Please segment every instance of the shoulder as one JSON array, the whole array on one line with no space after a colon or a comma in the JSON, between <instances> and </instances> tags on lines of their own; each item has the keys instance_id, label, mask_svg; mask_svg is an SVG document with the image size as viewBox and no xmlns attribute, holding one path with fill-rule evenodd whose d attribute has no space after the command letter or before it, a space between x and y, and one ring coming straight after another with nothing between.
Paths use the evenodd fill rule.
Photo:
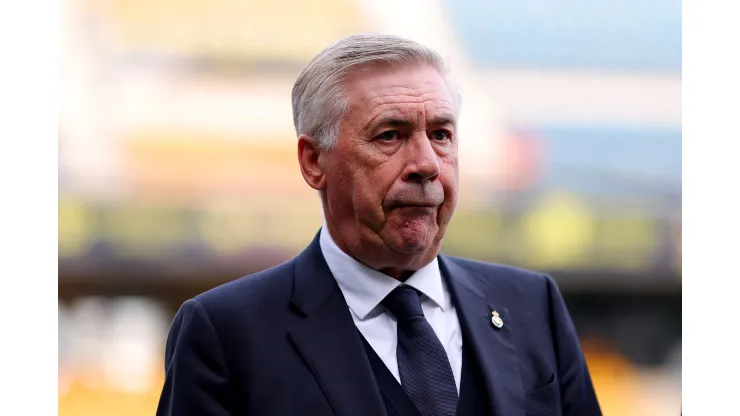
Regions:
<instances>
[{"instance_id":1,"label":"shoulder","mask_svg":"<svg viewBox=\"0 0 740 416\"><path fill-rule=\"evenodd\" d=\"M292 287L292 279L294 267L294 259L262 271L241 277L213 288L194 297L191 301L198 302L212 319L228 316L245 316L263 312L267 309L274 308L278 305L284 305L289 299Z\"/></svg>"},{"instance_id":2,"label":"shoulder","mask_svg":"<svg viewBox=\"0 0 740 416\"><path fill-rule=\"evenodd\" d=\"M520 287L521 288L540 288L545 287L553 281L550 276L544 273L510 265L480 261L459 257L444 255L442 258L444 263L453 265L472 275L488 284Z\"/></svg>"},{"instance_id":3,"label":"shoulder","mask_svg":"<svg viewBox=\"0 0 740 416\"><path fill-rule=\"evenodd\" d=\"M465 258L450 256L442 256L442 262L451 274L462 279L466 279L474 286L479 288L483 292L500 301L510 304L526 305L527 307L546 308L553 296L559 296L559 291L555 282L548 274L515 266L474 260Z\"/></svg>"}]
</instances>

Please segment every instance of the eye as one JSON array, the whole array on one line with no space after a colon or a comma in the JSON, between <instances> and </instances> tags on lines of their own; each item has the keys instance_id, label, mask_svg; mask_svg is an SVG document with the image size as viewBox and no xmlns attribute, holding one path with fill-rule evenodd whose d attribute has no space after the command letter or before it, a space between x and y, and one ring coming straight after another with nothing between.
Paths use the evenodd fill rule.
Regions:
<instances>
[{"instance_id":1,"label":"eye","mask_svg":"<svg viewBox=\"0 0 740 416\"><path fill-rule=\"evenodd\" d=\"M436 130L432 132L432 139L438 141L446 141L451 139L451 134L449 131L445 130Z\"/></svg>"},{"instance_id":2,"label":"eye","mask_svg":"<svg viewBox=\"0 0 740 416\"><path fill-rule=\"evenodd\" d=\"M399 133L394 130L390 130L392 131L388 131L384 132L377 136L377 140L378 139L382 141L393 141L397 139L398 139Z\"/></svg>"}]
</instances>

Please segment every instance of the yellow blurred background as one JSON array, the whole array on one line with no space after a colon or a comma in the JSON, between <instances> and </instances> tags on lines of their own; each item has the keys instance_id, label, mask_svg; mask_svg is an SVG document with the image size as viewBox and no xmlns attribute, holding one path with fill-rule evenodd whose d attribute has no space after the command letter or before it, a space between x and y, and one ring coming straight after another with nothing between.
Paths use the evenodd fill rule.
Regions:
<instances>
[{"instance_id":1,"label":"yellow blurred background","mask_svg":"<svg viewBox=\"0 0 740 416\"><path fill-rule=\"evenodd\" d=\"M59 415L153 415L162 385L164 340L173 314L184 300L208 288L282 262L308 244L322 223L321 208L315 193L304 184L297 167L290 101L291 86L307 60L336 39L360 31L392 33L415 39L443 53L463 90L460 136L461 193L457 211L445 241L446 253L537 269L552 274L561 287L579 331L605 415L676 415L681 405L681 1L537 0L504 1L496 0L316 0L63 0L60 40L59 195Z\"/></svg>"}]
</instances>

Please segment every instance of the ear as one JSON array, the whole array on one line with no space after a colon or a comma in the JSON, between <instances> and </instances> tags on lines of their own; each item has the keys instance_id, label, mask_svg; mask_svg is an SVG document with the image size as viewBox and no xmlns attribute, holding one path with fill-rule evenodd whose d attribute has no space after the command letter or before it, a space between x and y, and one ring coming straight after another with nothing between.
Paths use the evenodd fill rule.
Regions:
<instances>
[{"instance_id":1,"label":"ear","mask_svg":"<svg viewBox=\"0 0 740 416\"><path fill-rule=\"evenodd\" d=\"M317 190L323 190L326 185L326 177L319 160L321 153L319 147L318 141L312 137L305 134L301 134L298 139L298 159L302 175L308 185Z\"/></svg>"}]
</instances>

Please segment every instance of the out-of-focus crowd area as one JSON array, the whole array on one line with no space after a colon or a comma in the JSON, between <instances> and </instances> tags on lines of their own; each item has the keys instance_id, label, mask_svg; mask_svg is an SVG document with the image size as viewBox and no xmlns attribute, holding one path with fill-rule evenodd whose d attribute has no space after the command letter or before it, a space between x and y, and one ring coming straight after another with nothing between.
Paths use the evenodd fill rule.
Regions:
<instances>
[{"instance_id":1,"label":"out-of-focus crowd area","mask_svg":"<svg viewBox=\"0 0 740 416\"><path fill-rule=\"evenodd\" d=\"M393 33L417 40L442 52L464 92L460 124L460 200L443 248L447 253L550 272L561 287L579 332L605 415L677 415L681 406L681 1L539 0L315 0L63 0L60 37L59 198L59 415L153 415L162 385L164 344L170 321L182 301L213 286L271 266L291 257L311 241L322 221L319 199L302 180L297 163L289 92L300 70L316 53L342 36L363 31Z\"/></svg>"}]
</instances>

